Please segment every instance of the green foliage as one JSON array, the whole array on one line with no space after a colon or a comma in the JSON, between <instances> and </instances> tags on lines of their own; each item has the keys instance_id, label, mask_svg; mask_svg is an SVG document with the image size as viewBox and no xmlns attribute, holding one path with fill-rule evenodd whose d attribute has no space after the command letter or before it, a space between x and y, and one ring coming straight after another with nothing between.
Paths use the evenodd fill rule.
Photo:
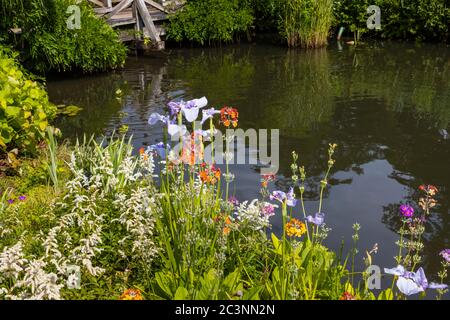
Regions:
<instances>
[{"instance_id":1,"label":"green foliage","mask_svg":"<svg viewBox=\"0 0 450 320\"><path fill-rule=\"evenodd\" d=\"M378 0L374 2L382 9L382 36L386 38L395 39L404 39L427 40L445 41L450 39L450 2L446 0L411 0L407 1L397 0Z\"/></svg>"},{"instance_id":2,"label":"green foliage","mask_svg":"<svg viewBox=\"0 0 450 320\"><path fill-rule=\"evenodd\" d=\"M355 39L358 39L362 33L368 31L367 27L366 22L369 16L366 11L368 6L372 4L369 0L335 0L333 8L336 19L339 26L343 26L355 34Z\"/></svg>"},{"instance_id":3,"label":"green foliage","mask_svg":"<svg viewBox=\"0 0 450 320\"><path fill-rule=\"evenodd\" d=\"M112 69L122 66L126 57L126 48L120 43L117 33L102 20L97 17L88 3L84 1L78 4L81 10L81 23L79 29L68 29L67 22L72 12L68 11L69 5L74 5L78 1L72 0L33 0L28 2L24 2L22 6L4 6L6 20L0 27L0 32L5 34L7 29L13 27L20 27L24 31L19 40L25 42L25 50L23 59L27 66L40 72L53 71L65 72L70 71L92 72ZM9 43L16 44L18 39L8 38Z\"/></svg>"},{"instance_id":4,"label":"green foliage","mask_svg":"<svg viewBox=\"0 0 450 320\"><path fill-rule=\"evenodd\" d=\"M183 278L187 280L184 286L177 286L174 274L171 273L157 272L155 276L155 284L154 291L157 295L166 299L181 300L227 300L237 296L238 293L243 291L243 285L240 276L239 270L237 269L229 274L222 280L216 269L210 269L202 276L195 275L192 271L186 274Z\"/></svg>"},{"instance_id":5,"label":"green foliage","mask_svg":"<svg viewBox=\"0 0 450 320\"><path fill-rule=\"evenodd\" d=\"M365 11L369 5L376 5L380 7L381 11L381 28L380 35L385 38L394 39L430 40L445 41L449 39L450 31L449 27L450 15L450 6L448 1L444 0L411 0L407 1L399 0L377 0L373 1L363 0L334 0L334 11L336 18L336 22L339 26L343 26L355 33L355 39L359 35L368 31L366 24L369 14Z\"/></svg>"},{"instance_id":6,"label":"green foliage","mask_svg":"<svg viewBox=\"0 0 450 320\"><path fill-rule=\"evenodd\" d=\"M253 21L253 14L249 2L245 0L188 0L186 5L179 11L170 18L170 24L167 31L167 38L178 42L185 41L189 41L201 44L216 42L229 42L236 38L239 34L247 32Z\"/></svg>"},{"instance_id":7,"label":"green foliage","mask_svg":"<svg viewBox=\"0 0 450 320\"><path fill-rule=\"evenodd\" d=\"M287 41L288 46L293 47L316 48L326 44L328 35L332 22L333 17L332 10L332 0L288 0L283 2L280 8L282 13L282 18L279 25L281 34Z\"/></svg>"},{"instance_id":8,"label":"green foliage","mask_svg":"<svg viewBox=\"0 0 450 320\"><path fill-rule=\"evenodd\" d=\"M30 80L28 75L19 67L15 59L4 49L0 48L0 152L5 152L14 148L18 148L20 152L35 153L37 145L44 139L49 123L56 115L56 107L49 103L47 93L37 82Z\"/></svg>"}]
</instances>

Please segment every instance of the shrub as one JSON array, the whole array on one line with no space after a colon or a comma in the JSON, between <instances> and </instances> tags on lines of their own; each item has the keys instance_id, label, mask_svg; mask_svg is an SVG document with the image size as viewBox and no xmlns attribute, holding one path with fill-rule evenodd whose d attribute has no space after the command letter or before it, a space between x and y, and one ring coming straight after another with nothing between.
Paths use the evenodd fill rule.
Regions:
<instances>
[{"instance_id":1,"label":"shrub","mask_svg":"<svg viewBox=\"0 0 450 320\"><path fill-rule=\"evenodd\" d=\"M76 4L75 0L33 0L19 4L3 7L6 18L4 23L0 24L0 32L5 33L7 28L20 27L24 30L21 37L25 44L25 50L23 59L27 66L40 72L53 71L76 71L89 72L102 71L119 67L124 63L127 51L124 45L120 43L117 33L102 20L97 17L87 2L77 4L81 10L81 29L68 29L67 22L69 15L66 11L70 5ZM16 44L16 39L9 39L10 43Z\"/></svg>"},{"instance_id":2,"label":"shrub","mask_svg":"<svg viewBox=\"0 0 450 320\"><path fill-rule=\"evenodd\" d=\"M352 0L335 0L333 8L337 23L341 26L343 26L350 30L354 35L355 40L358 40L361 34L368 31L366 22L369 16L366 11L368 6L372 4L367 0L360 0L356 1Z\"/></svg>"},{"instance_id":3,"label":"shrub","mask_svg":"<svg viewBox=\"0 0 450 320\"><path fill-rule=\"evenodd\" d=\"M381 11L381 36L385 38L394 39L429 40L445 41L449 39L450 30L449 29L450 7L447 0L412 0L408 1L394 0L377 0L372 2L367 0L334 0L334 11L337 23L349 29L350 31L355 33L355 39L360 34L368 31L366 26L366 22L369 16L366 12L368 6L374 4L380 7Z\"/></svg>"},{"instance_id":4,"label":"shrub","mask_svg":"<svg viewBox=\"0 0 450 320\"><path fill-rule=\"evenodd\" d=\"M238 34L247 32L253 21L253 14L249 2L245 0L189 0L184 7L170 18L170 24L167 31L167 37L178 42L185 41L190 41L202 44L213 42L228 42L233 40Z\"/></svg>"},{"instance_id":5,"label":"shrub","mask_svg":"<svg viewBox=\"0 0 450 320\"><path fill-rule=\"evenodd\" d=\"M56 107L49 103L47 93L36 81L30 80L29 76L18 65L11 53L0 47L0 152L5 152L14 148L18 148L23 152L34 153L39 142L43 139L50 120L54 118L56 114Z\"/></svg>"},{"instance_id":6,"label":"shrub","mask_svg":"<svg viewBox=\"0 0 450 320\"><path fill-rule=\"evenodd\" d=\"M392 0L378 0L377 3L380 7L382 11L382 36L388 38L398 38L420 40L431 40L444 41L449 39L450 29L449 20L450 22L450 3L446 0L412 0L408 1Z\"/></svg>"}]
</instances>

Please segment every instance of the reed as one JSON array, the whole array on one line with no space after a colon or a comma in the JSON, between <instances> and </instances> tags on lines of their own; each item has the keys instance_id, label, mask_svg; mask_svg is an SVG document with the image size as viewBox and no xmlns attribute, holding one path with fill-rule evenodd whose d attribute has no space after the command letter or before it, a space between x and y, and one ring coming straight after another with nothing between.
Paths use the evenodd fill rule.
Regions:
<instances>
[{"instance_id":1,"label":"reed","mask_svg":"<svg viewBox=\"0 0 450 320\"><path fill-rule=\"evenodd\" d=\"M282 35L286 38L289 47L316 48L321 47L327 44L327 38L332 22L333 17L332 8L333 0L285 0L282 10L283 19L280 26Z\"/></svg>"}]
</instances>

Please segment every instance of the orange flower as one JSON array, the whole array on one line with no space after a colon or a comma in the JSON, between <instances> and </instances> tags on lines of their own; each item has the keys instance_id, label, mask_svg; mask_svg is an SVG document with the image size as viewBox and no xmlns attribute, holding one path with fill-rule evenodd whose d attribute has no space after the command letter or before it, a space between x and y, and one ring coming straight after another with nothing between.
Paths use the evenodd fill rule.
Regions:
<instances>
[{"instance_id":1,"label":"orange flower","mask_svg":"<svg viewBox=\"0 0 450 320\"><path fill-rule=\"evenodd\" d=\"M221 121L224 125L226 127L230 127L228 126L233 125L233 127L236 127L238 123L238 118L239 114L237 110L237 109L226 106L224 106L220 111L220 115Z\"/></svg>"},{"instance_id":2,"label":"orange flower","mask_svg":"<svg viewBox=\"0 0 450 320\"><path fill-rule=\"evenodd\" d=\"M138 289L128 289L123 292L123 293L119 298L119 300L143 300L141 293L142 292Z\"/></svg>"},{"instance_id":3,"label":"orange flower","mask_svg":"<svg viewBox=\"0 0 450 320\"><path fill-rule=\"evenodd\" d=\"M145 148L143 147L142 146L139 150L140 155L143 155L145 152Z\"/></svg>"},{"instance_id":4,"label":"orange flower","mask_svg":"<svg viewBox=\"0 0 450 320\"><path fill-rule=\"evenodd\" d=\"M301 237L306 231L306 225L302 222L294 218L287 223L286 223L285 227L287 236L292 237L292 236L297 237Z\"/></svg>"},{"instance_id":5,"label":"orange flower","mask_svg":"<svg viewBox=\"0 0 450 320\"><path fill-rule=\"evenodd\" d=\"M216 168L218 169L213 169L214 171L214 176L218 179L220 178L221 174L220 168Z\"/></svg>"},{"instance_id":6,"label":"orange flower","mask_svg":"<svg viewBox=\"0 0 450 320\"><path fill-rule=\"evenodd\" d=\"M201 171L199 173L200 178L203 183L211 184L215 185L219 179L220 181L220 177L221 173L220 168L215 168L214 164L210 167L208 167L206 163L202 163L200 167L201 167Z\"/></svg>"},{"instance_id":7,"label":"orange flower","mask_svg":"<svg viewBox=\"0 0 450 320\"><path fill-rule=\"evenodd\" d=\"M225 224L228 225L230 225L232 223L230 218L228 215L225 220Z\"/></svg>"},{"instance_id":8,"label":"orange flower","mask_svg":"<svg viewBox=\"0 0 450 320\"><path fill-rule=\"evenodd\" d=\"M223 233L224 235L228 235L230 233L231 229L228 227L224 227L223 229Z\"/></svg>"}]
</instances>

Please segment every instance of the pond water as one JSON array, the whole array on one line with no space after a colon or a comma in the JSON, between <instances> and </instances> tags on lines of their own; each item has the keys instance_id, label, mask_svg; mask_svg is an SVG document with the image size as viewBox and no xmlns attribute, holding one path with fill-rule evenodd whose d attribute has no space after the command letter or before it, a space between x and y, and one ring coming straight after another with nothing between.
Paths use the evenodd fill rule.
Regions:
<instances>
[{"instance_id":1,"label":"pond water","mask_svg":"<svg viewBox=\"0 0 450 320\"><path fill-rule=\"evenodd\" d=\"M73 138L85 134L108 134L126 124L137 148L162 141L162 126L148 127L147 118L153 112L165 112L167 102L173 99L207 97L212 107L235 106L240 112L239 126L244 129L255 128L280 129L280 167L274 188L286 189L290 182L291 151L295 150L307 171L307 207L311 214L317 211L319 183L326 167L328 143L337 143L336 164L332 171L330 184L325 193L324 208L327 225L332 228L326 243L337 251L344 240L346 251L351 247L352 223L357 222L361 225L358 260L360 267L365 252L378 242L379 252L374 257L374 263L384 267L394 267L400 221L398 206L402 203L415 203L419 197L418 186L424 182L439 187L438 204L426 226L423 266L430 280L435 280L441 259L438 254L442 249L450 247L450 139L448 135L450 119L450 47L393 43L381 43L358 47L334 44L324 50L298 51L270 45L245 45L206 49L174 49L158 57L130 57L122 70L110 73L73 79L52 79L47 82L51 101L60 104L74 104L85 108L77 117L59 119L58 124L65 136ZM239 201L258 197L260 178L257 167L249 165L232 166L237 179L232 189ZM274 218L274 232L280 231L280 219ZM114 92L120 88L124 94L123 99L117 99ZM294 216L302 217L299 207L294 210Z\"/></svg>"}]
</instances>

